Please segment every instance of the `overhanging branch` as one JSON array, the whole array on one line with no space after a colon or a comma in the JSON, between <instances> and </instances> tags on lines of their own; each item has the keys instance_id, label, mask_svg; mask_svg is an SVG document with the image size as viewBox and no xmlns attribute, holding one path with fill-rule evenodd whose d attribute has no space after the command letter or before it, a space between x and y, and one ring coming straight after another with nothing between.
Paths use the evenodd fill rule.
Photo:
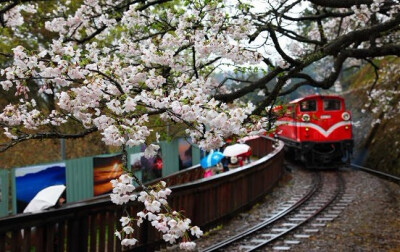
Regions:
<instances>
[{"instance_id":1,"label":"overhanging branch","mask_svg":"<svg viewBox=\"0 0 400 252\"><path fill-rule=\"evenodd\" d=\"M29 140L40 139L40 140L47 139L75 139L80 138L95 132L98 131L97 127L91 127L93 128L86 129L83 131L79 133L73 134L65 134L58 132L47 132L43 133L25 134L20 135L17 139L13 139L9 142L0 145L0 152L3 152L14 146L19 143Z\"/></svg>"}]
</instances>

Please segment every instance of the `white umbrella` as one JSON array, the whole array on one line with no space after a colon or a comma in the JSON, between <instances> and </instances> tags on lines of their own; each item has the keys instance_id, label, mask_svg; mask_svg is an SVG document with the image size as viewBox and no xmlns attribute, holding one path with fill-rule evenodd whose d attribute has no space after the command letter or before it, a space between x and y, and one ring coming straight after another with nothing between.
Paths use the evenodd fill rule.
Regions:
<instances>
[{"instance_id":1,"label":"white umbrella","mask_svg":"<svg viewBox=\"0 0 400 252\"><path fill-rule=\"evenodd\" d=\"M23 212L26 213L33 212L37 212L53 206L55 205L60 197L64 191L66 187L65 185L53 185L55 186L50 186L39 191L36 195L29 203Z\"/></svg>"},{"instance_id":2,"label":"white umbrella","mask_svg":"<svg viewBox=\"0 0 400 252\"><path fill-rule=\"evenodd\" d=\"M250 148L250 146L246 144L235 144L233 145L228 146L224 149L223 154L224 156L231 157L235 156L248 152Z\"/></svg>"}]
</instances>

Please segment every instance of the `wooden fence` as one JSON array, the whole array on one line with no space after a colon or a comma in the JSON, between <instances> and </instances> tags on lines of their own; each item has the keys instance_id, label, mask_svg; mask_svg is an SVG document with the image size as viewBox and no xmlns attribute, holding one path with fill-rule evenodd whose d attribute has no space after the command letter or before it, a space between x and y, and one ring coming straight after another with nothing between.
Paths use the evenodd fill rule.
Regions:
<instances>
[{"instance_id":1,"label":"wooden fence","mask_svg":"<svg viewBox=\"0 0 400 252\"><path fill-rule=\"evenodd\" d=\"M271 141L265 138L259 138L246 142L252 147L253 153L258 155L260 159L245 166L207 178L202 178L203 170L198 166L171 175L163 179L167 182L173 192L170 197L169 202L173 209L183 210L186 216L191 218L193 224L205 228L248 207L268 193L279 180L283 173L283 144L279 143L273 150ZM22 214L6 218L0 219L0 251L121 251L121 247L114 234L115 230L119 227L119 219L124 209L111 203L108 196L103 196L92 200L74 203L58 209L50 210L35 214ZM146 222L134 232L140 243L134 248L129 250L152 251L159 245L160 235ZM143 205L134 202L126 210L134 216L139 211L143 209Z\"/></svg>"}]
</instances>

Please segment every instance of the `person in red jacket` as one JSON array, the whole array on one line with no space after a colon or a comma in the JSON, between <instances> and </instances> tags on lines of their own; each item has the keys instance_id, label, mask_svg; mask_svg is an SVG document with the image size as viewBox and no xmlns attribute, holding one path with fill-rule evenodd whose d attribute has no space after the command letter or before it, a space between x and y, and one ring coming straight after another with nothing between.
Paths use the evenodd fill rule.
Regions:
<instances>
[{"instance_id":1,"label":"person in red jacket","mask_svg":"<svg viewBox=\"0 0 400 252\"><path fill-rule=\"evenodd\" d=\"M157 155L155 158L153 166L154 173L156 177L157 178L158 178L162 177L162 169L163 165L162 160L160 156L161 155Z\"/></svg>"}]
</instances>

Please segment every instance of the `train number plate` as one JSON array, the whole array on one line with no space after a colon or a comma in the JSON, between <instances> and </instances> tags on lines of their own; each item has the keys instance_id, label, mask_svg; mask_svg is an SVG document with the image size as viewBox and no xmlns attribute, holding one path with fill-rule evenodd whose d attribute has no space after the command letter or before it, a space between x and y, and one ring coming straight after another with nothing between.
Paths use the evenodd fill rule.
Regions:
<instances>
[{"instance_id":1,"label":"train number plate","mask_svg":"<svg viewBox=\"0 0 400 252\"><path fill-rule=\"evenodd\" d=\"M321 119L330 119L331 117L331 115L321 115Z\"/></svg>"}]
</instances>

